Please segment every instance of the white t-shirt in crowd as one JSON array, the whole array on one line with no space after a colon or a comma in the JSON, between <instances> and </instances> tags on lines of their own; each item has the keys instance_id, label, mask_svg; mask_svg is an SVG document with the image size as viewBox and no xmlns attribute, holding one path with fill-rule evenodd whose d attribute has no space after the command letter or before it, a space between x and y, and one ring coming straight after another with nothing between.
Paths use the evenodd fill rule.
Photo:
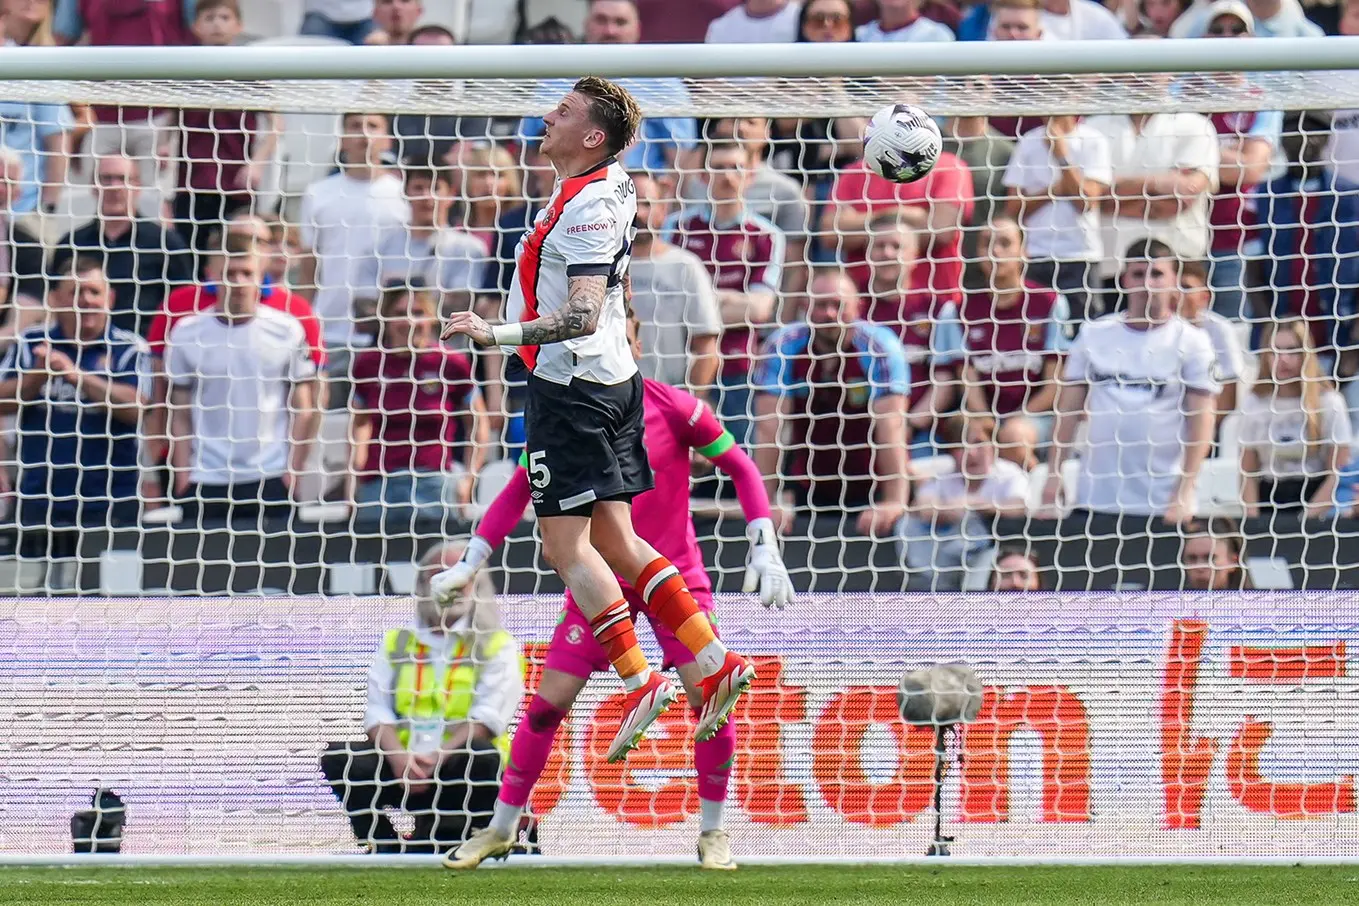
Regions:
<instances>
[{"instance_id":1,"label":"white t-shirt in crowd","mask_svg":"<svg viewBox=\"0 0 1359 906\"><path fill-rule=\"evenodd\" d=\"M1334 118L1332 135L1328 150L1328 159L1333 169L1339 177L1353 184L1359 185L1359 109L1337 110Z\"/></svg>"},{"instance_id":2,"label":"white t-shirt in crowd","mask_svg":"<svg viewBox=\"0 0 1359 906\"><path fill-rule=\"evenodd\" d=\"M1213 348L1215 359L1215 377L1221 383L1225 384L1244 380L1246 373L1246 354L1242 336L1237 323L1216 312L1210 310L1203 313L1196 325L1206 333Z\"/></svg>"},{"instance_id":3,"label":"white t-shirt in crowd","mask_svg":"<svg viewBox=\"0 0 1359 906\"><path fill-rule=\"evenodd\" d=\"M878 19L860 26L856 30L856 41L865 43L888 42L951 42L956 40L954 33L946 25L925 17L921 16L910 24L889 32L883 30Z\"/></svg>"},{"instance_id":4,"label":"white t-shirt in crowd","mask_svg":"<svg viewBox=\"0 0 1359 906\"><path fill-rule=\"evenodd\" d=\"M640 365L643 376L674 386L685 386L688 377L690 340L695 337L716 336L721 333L722 323L714 285L706 266L695 254L685 249L666 244L660 251L649 256L632 258L629 270L632 288L632 306L641 326L641 344L644 352Z\"/></svg>"},{"instance_id":5,"label":"white t-shirt in crowd","mask_svg":"<svg viewBox=\"0 0 1359 906\"><path fill-rule=\"evenodd\" d=\"M772 15L757 18L749 15L742 3L715 19L709 24L704 43L791 43L796 41L802 4L791 0L782 9Z\"/></svg>"},{"instance_id":6,"label":"white t-shirt in crowd","mask_svg":"<svg viewBox=\"0 0 1359 906\"><path fill-rule=\"evenodd\" d=\"M167 336L166 375L172 387L191 390L193 439L191 482L216 486L258 481L284 475L288 462L291 388L297 383L315 377L316 369L302 324L290 314L261 305L251 319L227 322L213 309L180 320Z\"/></svg>"},{"instance_id":7,"label":"white t-shirt in crowd","mask_svg":"<svg viewBox=\"0 0 1359 906\"><path fill-rule=\"evenodd\" d=\"M1322 448L1309 452L1306 437L1306 420L1301 397L1262 397L1250 392L1242 400L1241 447L1254 449L1260 459L1260 470L1263 476L1278 479L1294 479L1326 474L1327 464ZM1341 394L1332 390L1322 392L1320 403L1320 447L1351 445L1353 432L1345 401Z\"/></svg>"},{"instance_id":8,"label":"white t-shirt in crowd","mask_svg":"<svg viewBox=\"0 0 1359 906\"><path fill-rule=\"evenodd\" d=\"M1027 501L1029 490L1029 476L1020 466L1008 460L997 457L994 461L990 472L969 496L966 479L955 463L954 467L923 482L917 493L921 500L938 502L950 505L960 505L969 499L994 509L1023 505Z\"/></svg>"},{"instance_id":9,"label":"white t-shirt in crowd","mask_svg":"<svg viewBox=\"0 0 1359 906\"><path fill-rule=\"evenodd\" d=\"M1027 250L1031 258L1063 261L1100 261L1103 252L1098 209L1093 206L1088 209L1070 200L1054 200L1026 216L1023 223ZM1059 177L1060 171L1046 139L1046 126L1040 126L1025 133L1017 142L1002 179L1006 188L1015 188L1027 195L1044 195ZM1110 149L1105 135L1084 123L1078 123L1067 138L1070 160L1082 173L1085 179L1109 185L1113 178Z\"/></svg>"},{"instance_id":10,"label":"white t-shirt in crowd","mask_svg":"<svg viewBox=\"0 0 1359 906\"><path fill-rule=\"evenodd\" d=\"M1104 6L1091 0L1071 0L1068 15L1058 15L1045 10L1040 10L1040 20L1044 33L1058 40L1113 40L1126 39L1128 34L1118 17Z\"/></svg>"},{"instance_id":11,"label":"white t-shirt in crowd","mask_svg":"<svg viewBox=\"0 0 1359 906\"><path fill-rule=\"evenodd\" d=\"M1163 241L1181 256L1193 259L1206 258L1209 246L1208 214L1211 195L1219 188L1220 142L1211 121L1199 113L1157 113L1148 118L1140 132L1134 129L1131 118L1125 114L1092 116L1084 122L1105 136L1109 147L1114 180L1143 177L1174 170L1194 170L1204 173L1209 181L1209 188L1177 214L1167 219L1152 220L1146 216L1115 217L1107 213L1101 215L1103 251L1100 268L1100 277L1112 277L1121 270L1122 258L1130 244L1149 237Z\"/></svg>"},{"instance_id":12,"label":"white t-shirt in crowd","mask_svg":"<svg viewBox=\"0 0 1359 906\"><path fill-rule=\"evenodd\" d=\"M505 734L525 691L520 669L521 647L516 641L503 645L492 657L480 661L467 720L484 725L494 737ZM393 702L396 673L383 638L369 667L366 708L363 725L366 732L382 724L394 724L398 721ZM433 671L432 681L435 688L442 688L460 640L466 650L471 649L475 641L470 631L470 617L463 617L449 633L436 633L421 625L410 627L416 641L427 649ZM442 719L411 727L411 749L421 753L437 750L442 743L446 726Z\"/></svg>"},{"instance_id":13,"label":"white t-shirt in crowd","mask_svg":"<svg viewBox=\"0 0 1359 906\"><path fill-rule=\"evenodd\" d=\"M1181 476L1185 419L1184 400L1190 390L1216 395L1222 387L1214 376L1214 353L1207 333L1177 317L1148 331L1130 328L1121 314L1106 315L1086 325L1068 352L1063 380L1087 384L1088 439L1078 479L1075 506L1098 513L1148 515L1163 512L1170 504Z\"/></svg>"},{"instance_id":14,"label":"white t-shirt in crowd","mask_svg":"<svg viewBox=\"0 0 1359 906\"><path fill-rule=\"evenodd\" d=\"M481 277L487 258L486 247L482 241L468 233L448 227L427 234L415 234L402 226L386 231L379 240L378 249L381 281L420 279L430 288L440 293L453 292L474 292L482 286Z\"/></svg>"},{"instance_id":15,"label":"white t-shirt in crowd","mask_svg":"<svg viewBox=\"0 0 1359 906\"><path fill-rule=\"evenodd\" d=\"M409 216L401 180L386 172L370 180L355 179L342 171L309 186L304 195L300 212L300 237L303 244L314 252L317 260L317 287L312 305L321 323L326 345L346 345L354 336L354 295L375 295L380 283L379 240L384 233L404 226Z\"/></svg>"}]
</instances>

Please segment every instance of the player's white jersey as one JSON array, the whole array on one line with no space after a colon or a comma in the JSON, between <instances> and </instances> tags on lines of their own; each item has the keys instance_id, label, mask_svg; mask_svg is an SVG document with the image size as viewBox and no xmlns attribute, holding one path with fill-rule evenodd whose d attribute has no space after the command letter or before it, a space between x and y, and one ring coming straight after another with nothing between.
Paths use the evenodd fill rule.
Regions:
<instances>
[{"instance_id":1,"label":"player's white jersey","mask_svg":"<svg viewBox=\"0 0 1359 906\"><path fill-rule=\"evenodd\" d=\"M507 321L530 321L560 310L566 304L568 276L601 275L608 277L607 296L593 335L541 346L518 346L517 352L537 377L565 385L577 377L611 386L629 379L639 370L628 346L623 284L635 231L636 195L632 180L617 161L611 158L586 173L558 180L550 199L516 248L516 273L508 300Z\"/></svg>"}]
</instances>

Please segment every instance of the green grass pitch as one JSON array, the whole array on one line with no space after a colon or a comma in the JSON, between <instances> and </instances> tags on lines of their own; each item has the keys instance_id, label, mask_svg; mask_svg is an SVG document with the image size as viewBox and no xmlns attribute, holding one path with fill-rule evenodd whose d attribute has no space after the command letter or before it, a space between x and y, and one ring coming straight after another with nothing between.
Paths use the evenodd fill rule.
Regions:
<instances>
[{"instance_id":1,"label":"green grass pitch","mask_svg":"<svg viewBox=\"0 0 1359 906\"><path fill-rule=\"evenodd\" d=\"M379 904L510 906L640 906L758 904L887 904L891 906L1061 904L1110 906L1158 904L1305 904L1311 906L1359 901L1359 867L968 867L810 866L746 868L727 875L679 868L574 868L487 870L458 875L438 869L376 869L0 868L0 904L133 904L265 906L303 906L307 904Z\"/></svg>"}]
</instances>

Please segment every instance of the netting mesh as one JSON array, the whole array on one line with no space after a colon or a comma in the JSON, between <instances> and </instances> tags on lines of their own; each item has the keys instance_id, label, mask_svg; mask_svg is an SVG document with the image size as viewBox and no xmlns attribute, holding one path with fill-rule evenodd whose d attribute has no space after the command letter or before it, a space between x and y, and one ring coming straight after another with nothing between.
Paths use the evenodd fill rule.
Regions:
<instances>
[{"instance_id":1,"label":"netting mesh","mask_svg":"<svg viewBox=\"0 0 1359 906\"><path fill-rule=\"evenodd\" d=\"M941 811L963 855L1349 855L1353 850L1355 701L1345 665L1359 561L1351 453L1359 225L1359 84L1352 71L946 78L659 80L634 85L649 120L625 158L641 201L631 269L645 375L703 399L762 474L798 598L780 613L739 592L748 553L738 482L696 455L688 503L724 638L757 662L760 679L738 710L727 822L738 855L920 854L932 837L936 732L901 722L896 689L904 671L936 662L970 663L984 682L979 716L947 745ZM401 689L366 688L393 658L389 633L416 623L417 560L447 538L467 534L513 477L523 443L523 376L494 352L436 342L440 318L468 307L496 320L514 276L515 246L554 187L536 121L562 86L525 80L10 82L4 159L6 304L0 317L3 507L0 568L1 729L0 850L21 853L69 850L71 814L104 786L127 802L126 853L255 854L353 852L357 835L377 849L443 847L467 831L468 795L496 784L464 765L426 788L379 773L359 753L381 702L396 708ZM565 724L530 804L545 854L689 854L700 823L689 714L676 707L623 768L603 761L622 703L615 678L594 678ZM525 656L524 678L476 688L490 736L510 735L516 703L537 686L562 607L561 580L539 559L531 513L490 561L501 621ZM905 101L941 117L947 154L928 180L898 188L868 175L858 157L865 116ZM462 650L419 654L415 682L435 713L449 705L454 663L492 661ZM378 812L412 840L392 842Z\"/></svg>"},{"instance_id":2,"label":"netting mesh","mask_svg":"<svg viewBox=\"0 0 1359 906\"><path fill-rule=\"evenodd\" d=\"M1359 104L1359 93L1350 70L1240 73L1218 72L1087 73L1059 75L877 76L831 79L796 77L629 79L646 114L653 116L750 116L779 117L864 115L896 103L913 103L939 115L1097 114L1116 108L1149 112L1187 109L1201 112L1308 108L1322 99L1333 109ZM15 96L46 103L93 103L186 108L250 109L286 112L333 113L372 109L386 112L499 116L542 115L571 80L491 79L430 79L410 80L307 79L254 81L234 80L18 80L10 82Z\"/></svg>"}]
</instances>

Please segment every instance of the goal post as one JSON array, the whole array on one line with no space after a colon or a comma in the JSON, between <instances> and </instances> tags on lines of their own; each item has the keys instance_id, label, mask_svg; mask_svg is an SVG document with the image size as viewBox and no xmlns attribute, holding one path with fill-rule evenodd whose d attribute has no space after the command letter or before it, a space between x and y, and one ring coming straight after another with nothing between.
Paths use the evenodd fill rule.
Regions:
<instances>
[{"instance_id":1,"label":"goal post","mask_svg":"<svg viewBox=\"0 0 1359 906\"><path fill-rule=\"evenodd\" d=\"M747 551L740 501L721 471L696 463L691 505L724 639L756 660L760 678L739 708L726 823L739 861L917 859L933 843L935 730L902 723L896 692L904 672L936 663L968 663L984 684L979 716L950 740L942 794L943 829L959 862L1356 860L1356 690L1347 666L1359 623L1359 473L1350 463L1359 280L1359 38L934 44L453 47L16 48L0 54L0 91L34 135L71 135L91 105L89 138L67 159L60 143L2 151L0 391L0 863L72 860L71 817L107 788L127 807L121 858L207 864L355 860L355 831L319 764L330 743L363 740L370 669L415 619L419 559L447 538L464 538L514 472L523 443L521 381L486 354L460 347L429 360L438 317L461 306L499 316L518 240L553 187L534 124L576 76L626 78L651 123L625 157L652 212L632 253L646 375L693 390L751 453L788 524L781 534L798 599L774 612L741 590ZM531 804L543 859L624 863L689 860L700 822L688 712L669 713L623 767L603 761L621 703L614 680L596 676L563 726ZM520 646L531 692L562 612L562 584L540 559L529 513L491 563L498 620ZM928 181L902 189L873 182L857 158L864 119L900 102L940 118L948 155ZM260 296L292 371L211 326L213 305L238 305L221 253L223 229L253 236L269 286ZM1180 344L1119 358L1143 333L1079 340L1098 314L1158 304L1197 320ZM430 802L401 795L378 803L404 835L431 832ZM821 344L815 307L831 295L870 324ZM1085 387L1084 425L1054 442L1053 406L1070 384ZM109 300L116 328L72 342L85 293ZM1186 522L1167 522L1168 479L1196 468ZM1137 274L1127 277L1129 244L1168 241ZM316 374L322 400L295 395Z\"/></svg>"}]
</instances>

